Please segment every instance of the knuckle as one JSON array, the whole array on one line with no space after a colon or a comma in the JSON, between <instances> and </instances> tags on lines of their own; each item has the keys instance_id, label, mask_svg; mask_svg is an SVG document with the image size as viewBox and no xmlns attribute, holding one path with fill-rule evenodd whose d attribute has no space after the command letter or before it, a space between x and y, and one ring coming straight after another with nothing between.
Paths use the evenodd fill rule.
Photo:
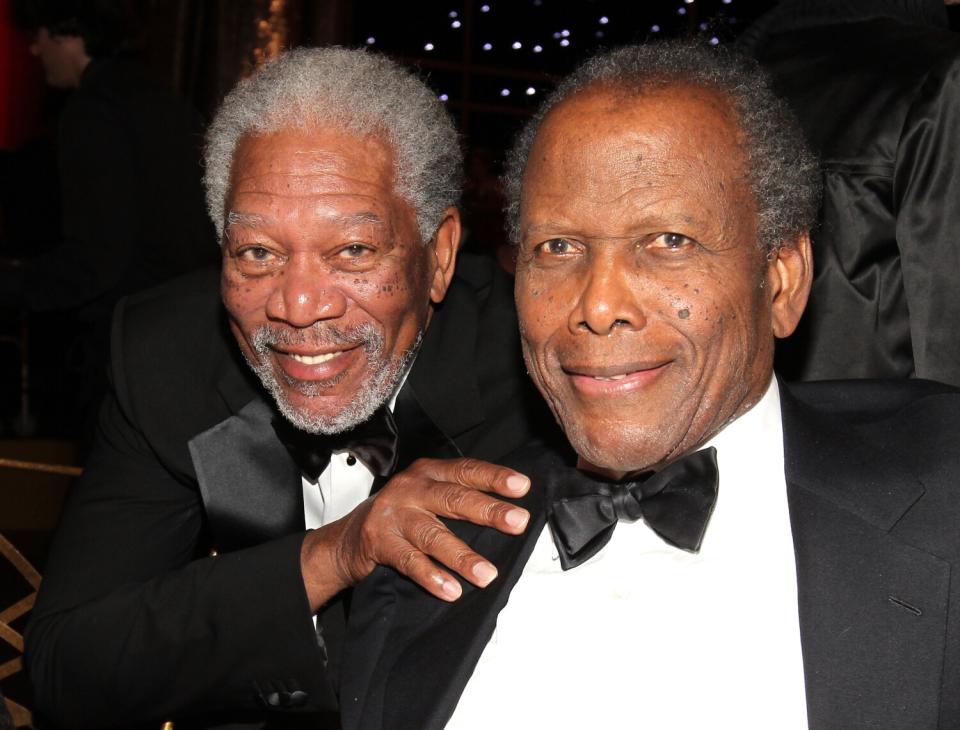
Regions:
<instances>
[{"instance_id":1,"label":"knuckle","mask_svg":"<svg viewBox=\"0 0 960 730\"><path fill-rule=\"evenodd\" d=\"M502 518L511 507L497 500L486 500L480 509L480 516L487 524L493 524Z\"/></svg>"},{"instance_id":2,"label":"knuckle","mask_svg":"<svg viewBox=\"0 0 960 730\"><path fill-rule=\"evenodd\" d=\"M459 573L464 574L471 568L477 557L475 553L464 546L454 552L452 559L452 563L451 567L455 568Z\"/></svg>"},{"instance_id":3,"label":"knuckle","mask_svg":"<svg viewBox=\"0 0 960 730\"><path fill-rule=\"evenodd\" d=\"M477 481L483 477L484 469L484 463L478 460L470 458L460 459L457 465L457 481L466 484L471 484Z\"/></svg>"},{"instance_id":4,"label":"knuckle","mask_svg":"<svg viewBox=\"0 0 960 730\"><path fill-rule=\"evenodd\" d=\"M419 546L426 552L432 552L443 539L447 533L446 529L440 522L433 520L426 520L417 525L412 536L415 544Z\"/></svg>"},{"instance_id":5,"label":"knuckle","mask_svg":"<svg viewBox=\"0 0 960 730\"><path fill-rule=\"evenodd\" d=\"M417 473L424 472L428 472L431 470L434 460L424 457L420 457L413 461L408 468L401 473L412 472Z\"/></svg>"},{"instance_id":6,"label":"knuckle","mask_svg":"<svg viewBox=\"0 0 960 730\"><path fill-rule=\"evenodd\" d=\"M411 546L399 550L394 561L394 566L397 570L405 575L410 575L416 567L419 551Z\"/></svg>"},{"instance_id":7,"label":"knuckle","mask_svg":"<svg viewBox=\"0 0 960 730\"><path fill-rule=\"evenodd\" d=\"M452 486L443 488L438 495L441 504L445 510L452 514L459 515L463 513L464 509L468 507L470 493L466 491L461 487Z\"/></svg>"}]
</instances>

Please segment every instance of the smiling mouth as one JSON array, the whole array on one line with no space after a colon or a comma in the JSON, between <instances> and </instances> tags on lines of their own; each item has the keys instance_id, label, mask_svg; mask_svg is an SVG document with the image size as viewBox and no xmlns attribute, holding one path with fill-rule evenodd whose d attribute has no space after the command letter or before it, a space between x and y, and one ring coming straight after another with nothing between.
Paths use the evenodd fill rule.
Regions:
<instances>
[{"instance_id":1,"label":"smiling mouth","mask_svg":"<svg viewBox=\"0 0 960 730\"><path fill-rule=\"evenodd\" d=\"M344 350L340 350L332 352L316 355L301 355L293 353L285 353L295 361L307 365L318 365L329 361L337 357L345 352Z\"/></svg>"},{"instance_id":2,"label":"smiling mouth","mask_svg":"<svg viewBox=\"0 0 960 730\"><path fill-rule=\"evenodd\" d=\"M564 368L564 371L576 389L587 395L596 396L616 395L644 388L656 381L667 368L670 361L653 364L640 363L621 366L596 368L588 367L576 367Z\"/></svg>"}]
</instances>

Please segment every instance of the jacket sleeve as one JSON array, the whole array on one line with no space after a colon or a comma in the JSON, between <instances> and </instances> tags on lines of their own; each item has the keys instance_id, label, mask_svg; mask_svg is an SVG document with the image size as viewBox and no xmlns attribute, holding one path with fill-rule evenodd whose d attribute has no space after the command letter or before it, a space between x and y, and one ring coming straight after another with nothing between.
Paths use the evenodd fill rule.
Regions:
<instances>
[{"instance_id":1,"label":"jacket sleeve","mask_svg":"<svg viewBox=\"0 0 960 730\"><path fill-rule=\"evenodd\" d=\"M217 557L196 557L205 547L205 519L196 483L162 464L131 413L119 336L115 332L112 377L114 388L103 407L96 444L84 474L71 489L45 571L45 576L26 636L26 658L39 713L66 727L130 726L202 713L261 708L297 692L298 710L330 710L336 703L327 680L300 572L301 533Z\"/></svg>"},{"instance_id":2,"label":"jacket sleeve","mask_svg":"<svg viewBox=\"0 0 960 730\"><path fill-rule=\"evenodd\" d=\"M933 69L921 85L906 120L897 153L894 176L896 232L908 309L916 376L960 385L960 340L955 325L960 321L960 291L955 282L960 269L960 159L956 154L960 131L960 54L956 54L951 61Z\"/></svg>"}]
</instances>

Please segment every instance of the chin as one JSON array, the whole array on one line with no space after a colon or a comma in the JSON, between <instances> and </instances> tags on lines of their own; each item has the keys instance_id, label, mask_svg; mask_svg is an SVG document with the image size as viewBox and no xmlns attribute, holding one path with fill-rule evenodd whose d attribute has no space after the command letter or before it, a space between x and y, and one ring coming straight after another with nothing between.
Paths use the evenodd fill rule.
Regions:
<instances>
[{"instance_id":1,"label":"chin","mask_svg":"<svg viewBox=\"0 0 960 730\"><path fill-rule=\"evenodd\" d=\"M635 424L628 425L612 423L599 428L588 430L574 426L564 429L571 445L577 453L586 468L617 478L625 474L646 470L668 460L676 450L659 427L639 427Z\"/></svg>"}]
</instances>

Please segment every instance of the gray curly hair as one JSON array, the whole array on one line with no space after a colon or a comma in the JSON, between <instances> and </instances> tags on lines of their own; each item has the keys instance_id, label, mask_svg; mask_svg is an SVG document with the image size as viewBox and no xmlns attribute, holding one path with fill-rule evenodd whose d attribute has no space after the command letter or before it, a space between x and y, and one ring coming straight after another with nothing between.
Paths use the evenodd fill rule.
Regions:
<instances>
[{"instance_id":1,"label":"gray curly hair","mask_svg":"<svg viewBox=\"0 0 960 730\"><path fill-rule=\"evenodd\" d=\"M520 199L523 175L534 140L547 114L564 100L593 86L609 85L641 92L645 89L687 83L719 92L731 101L744 139L742 144L747 160L747 172L758 207L758 242L768 253L815 224L819 204L821 184L817 161L807 147L797 120L784 102L772 94L765 74L754 61L724 49L709 46L700 41L671 40L615 49L590 58L557 86L521 132L508 156L504 181L507 201L505 210L509 235L516 244L519 240Z\"/></svg>"},{"instance_id":2,"label":"gray curly hair","mask_svg":"<svg viewBox=\"0 0 960 730\"><path fill-rule=\"evenodd\" d=\"M282 54L239 82L224 100L207 131L204 180L208 210L222 240L226 204L234 152L241 137L289 129L308 129L319 126L333 126L361 136L380 134L391 144L395 156L394 189L414 207L421 237L425 243L432 239L445 209L458 203L462 182L462 157L459 138L445 107L421 79L385 57L364 50L330 47L297 49Z\"/></svg>"}]
</instances>

